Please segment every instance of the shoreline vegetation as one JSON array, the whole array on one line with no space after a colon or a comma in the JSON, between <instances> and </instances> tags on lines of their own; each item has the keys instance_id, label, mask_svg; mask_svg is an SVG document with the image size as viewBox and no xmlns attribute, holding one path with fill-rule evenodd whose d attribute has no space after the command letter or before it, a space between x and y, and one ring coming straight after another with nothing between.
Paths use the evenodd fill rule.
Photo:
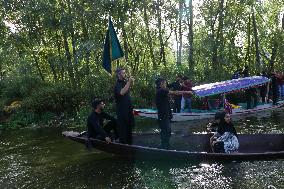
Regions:
<instances>
[{"instance_id":1,"label":"shoreline vegetation","mask_svg":"<svg viewBox=\"0 0 284 189\"><path fill-rule=\"evenodd\" d=\"M6 1L0 4L2 15L0 25L0 129L20 128L32 125L60 125L62 120L75 127L85 127L85 119L90 111L90 103L96 97L104 98L107 103L107 111L114 114L113 87L116 77L103 70L103 52L108 25L108 20L110 16L124 55L122 58L111 62L112 72L118 67L125 67L129 75L134 77L135 81L131 95L134 107L141 108L150 108L155 106L153 102L155 91L154 81L157 77L164 77L170 83L174 81L179 74L187 77L196 85L231 79L234 72L248 67L248 71L251 76L258 75L263 71L268 73L277 72L283 72L284 66L284 9L283 0L267 1L246 1L241 3L237 1L212 1L127 1L123 0L109 1L94 0L90 1L58 1L32 0L28 1ZM194 99L193 107L201 104L199 99Z\"/></svg>"}]
</instances>

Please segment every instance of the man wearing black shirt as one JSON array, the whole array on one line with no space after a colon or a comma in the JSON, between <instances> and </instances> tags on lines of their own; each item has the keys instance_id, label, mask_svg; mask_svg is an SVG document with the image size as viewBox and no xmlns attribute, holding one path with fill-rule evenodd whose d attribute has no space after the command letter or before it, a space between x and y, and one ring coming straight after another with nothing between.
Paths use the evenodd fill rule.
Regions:
<instances>
[{"instance_id":1,"label":"man wearing black shirt","mask_svg":"<svg viewBox=\"0 0 284 189\"><path fill-rule=\"evenodd\" d=\"M192 94L192 92L190 91L170 91L167 87L167 83L165 79L160 78L156 80L156 88L157 86L156 95L156 100L155 98L158 114L158 123L161 130L160 132L161 138L161 148L164 149L169 149L169 142L171 134L171 130L170 121L172 118L172 112L170 107L169 96L170 95L175 95Z\"/></svg>"},{"instance_id":2,"label":"man wearing black shirt","mask_svg":"<svg viewBox=\"0 0 284 189\"><path fill-rule=\"evenodd\" d=\"M135 124L133 112L133 108L130 95L130 89L134 82L134 78L132 77L127 78L126 75L125 69L119 67L116 71L117 77L117 81L115 85L114 92L116 105L116 109L118 128L119 142L125 144L132 144L132 130Z\"/></svg>"},{"instance_id":3,"label":"man wearing black shirt","mask_svg":"<svg viewBox=\"0 0 284 189\"><path fill-rule=\"evenodd\" d=\"M275 73L272 73L271 78L271 87L272 97L273 105L277 105L278 98L279 94L278 95L279 91L279 85L277 77Z\"/></svg>"},{"instance_id":4,"label":"man wearing black shirt","mask_svg":"<svg viewBox=\"0 0 284 189\"><path fill-rule=\"evenodd\" d=\"M174 91L181 91L182 84L183 80L182 81L182 76L178 75L175 82L171 83L169 86L169 88L173 90ZM181 109L181 101L182 97L181 95L177 95L172 98L174 98L174 102L173 111L175 113L180 113Z\"/></svg>"},{"instance_id":5,"label":"man wearing black shirt","mask_svg":"<svg viewBox=\"0 0 284 189\"><path fill-rule=\"evenodd\" d=\"M247 66L246 65L242 73L243 75L243 77L249 77L249 67Z\"/></svg>"},{"instance_id":6,"label":"man wearing black shirt","mask_svg":"<svg viewBox=\"0 0 284 189\"><path fill-rule=\"evenodd\" d=\"M104 100L97 99L92 102L93 111L89 116L87 120L88 137L91 138L93 138L105 141L108 143L111 142L110 133L111 135L111 130L114 130L114 134L116 135L116 119L111 116L103 111L105 105L103 101ZM108 120L110 121L104 126L103 125L105 119Z\"/></svg>"}]
</instances>

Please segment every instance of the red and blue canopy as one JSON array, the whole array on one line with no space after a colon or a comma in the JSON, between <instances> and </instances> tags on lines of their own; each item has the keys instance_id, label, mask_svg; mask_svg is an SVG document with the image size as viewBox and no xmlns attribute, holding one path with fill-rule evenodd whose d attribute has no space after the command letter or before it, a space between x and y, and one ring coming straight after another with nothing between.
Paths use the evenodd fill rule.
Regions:
<instances>
[{"instance_id":1,"label":"red and blue canopy","mask_svg":"<svg viewBox=\"0 0 284 189\"><path fill-rule=\"evenodd\" d=\"M235 91L252 87L260 85L262 85L269 82L270 80L269 78L260 76L254 76L252 77L248 77L230 80L219 82L207 84L205 84L193 87L193 91L196 92L194 93L200 97L210 96L213 95L225 93L229 93Z\"/></svg>"}]
</instances>

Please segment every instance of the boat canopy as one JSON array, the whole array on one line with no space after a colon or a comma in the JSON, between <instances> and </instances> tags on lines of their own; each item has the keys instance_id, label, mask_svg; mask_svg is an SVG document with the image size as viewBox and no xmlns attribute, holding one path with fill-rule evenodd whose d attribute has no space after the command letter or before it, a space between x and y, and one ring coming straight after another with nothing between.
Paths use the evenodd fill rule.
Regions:
<instances>
[{"instance_id":1,"label":"boat canopy","mask_svg":"<svg viewBox=\"0 0 284 189\"><path fill-rule=\"evenodd\" d=\"M235 91L237 91L243 89L250 88L250 87L262 85L269 82L270 80L269 78L260 76L254 76L250 77L246 77L244 78L235 79L219 82L207 84L196 86L192 88L196 95L200 97L210 96L213 95L225 93L229 93Z\"/></svg>"}]
</instances>

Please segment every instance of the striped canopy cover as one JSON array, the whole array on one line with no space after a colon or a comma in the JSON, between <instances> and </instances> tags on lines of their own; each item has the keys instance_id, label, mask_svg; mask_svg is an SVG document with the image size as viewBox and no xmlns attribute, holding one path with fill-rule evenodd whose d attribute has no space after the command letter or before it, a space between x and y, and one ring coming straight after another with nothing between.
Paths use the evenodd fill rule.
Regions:
<instances>
[{"instance_id":1,"label":"striped canopy cover","mask_svg":"<svg viewBox=\"0 0 284 189\"><path fill-rule=\"evenodd\" d=\"M202 97L209 96L218 94L227 93L240 90L243 89L249 88L255 86L262 85L269 82L270 80L269 78L260 76L254 76L252 77L248 77L230 80L219 82L207 84L205 84L193 87L193 91L196 92L194 93L200 97Z\"/></svg>"}]
</instances>

